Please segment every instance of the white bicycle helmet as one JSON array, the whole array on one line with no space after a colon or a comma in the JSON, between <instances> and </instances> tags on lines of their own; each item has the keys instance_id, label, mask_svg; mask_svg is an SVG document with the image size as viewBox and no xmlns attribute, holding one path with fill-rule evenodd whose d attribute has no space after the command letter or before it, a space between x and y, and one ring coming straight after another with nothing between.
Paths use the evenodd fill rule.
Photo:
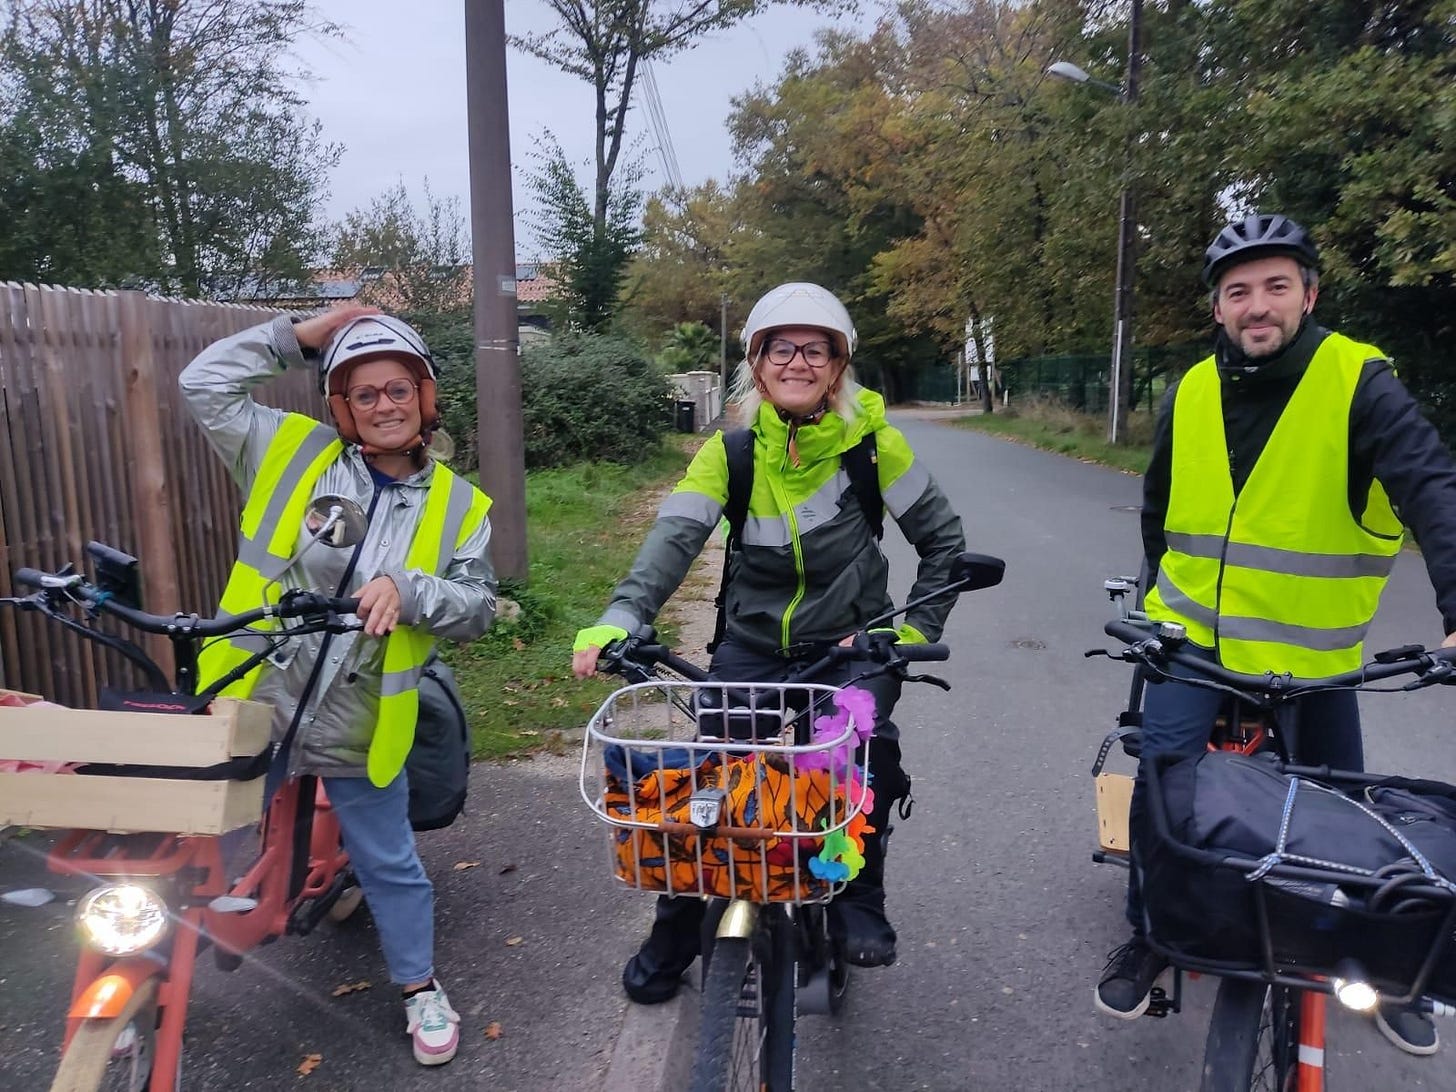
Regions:
<instances>
[{"instance_id":1,"label":"white bicycle helmet","mask_svg":"<svg viewBox=\"0 0 1456 1092\"><path fill-rule=\"evenodd\" d=\"M848 361L857 347L857 334L846 308L833 293L816 284L805 282L790 282L771 289L759 299L750 312L741 335L746 357L750 362L755 359L764 335L772 329L791 327L808 327L825 330L834 336L839 355Z\"/></svg>"},{"instance_id":2,"label":"white bicycle helmet","mask_svg":"<svg viewBox=\"0 0 1456 1092\"><path fill-rule=\"evenodd\" d=\"M437 368L423 338L407 323L390 315L369 315L354 319L339 329L319 357L319 390L327 399L340 435L349 442L360 443L360 438L346 396L347 377L353 366L364 361L388 356L401 360L413 373L419 388L422 432L407 448L412 450L429 444L431 433L441 425L436 397Z\"/></svg>"}]
</instances>

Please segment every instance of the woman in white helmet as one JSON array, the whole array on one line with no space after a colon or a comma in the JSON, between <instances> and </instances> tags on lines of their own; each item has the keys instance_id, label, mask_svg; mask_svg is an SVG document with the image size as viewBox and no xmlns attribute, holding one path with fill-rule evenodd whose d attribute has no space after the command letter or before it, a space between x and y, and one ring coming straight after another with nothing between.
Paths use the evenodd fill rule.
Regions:
<instances>
[{"instance_id":1,"label":"woman in white helmet","mask_svg":"<svg viewBox=\"0 0 1456 1092\"><path fill-rule=\"evenodd\" d=\"M294 638L266 663L221 691L274 704L274 740L280 744L271 775L319 775L339 822L353 868L376 925L389 974L401 986L415 1058L425 1066L449 1062L458 1047L458 1017L433 973L433 889L421 865L409 820L404 760L411 747L418 708L416 682L437 637L471 640L483 633L494 615L496 583L489 556L489 499L430 455L431 435L438 426L434 362L422 338L409 325L371 308L345 307L292 323L286 316L218 341L193 360L179 378L185 400L246 497L238 555L219 609L243 611L292 588L358 598L362 631ZM251 391L289 368L314 367L334 420L330 425L260 405ZM352 501L364 515L353 535L323 537L304 516L313 497L340 509ZM244 649L214 641L198 659L203 681L226 676Z\"/></svg>"},{"instance_id":2,"label":"woman in white helmet","mask_svg":"<svg viewBox=\"0 0 1456 1092\"><path fill-rule=\"evenodd\" d=\"M636 559L596 625L580 631L574 644L573 671L581 678L594 672L601 647L653 620L724 515L729 496L729 451L751 444L752 486L742 530L728 559L725 601L710 670L720 679L776 681L862 630L865 622L889 610L888 565L876 537L886 509L921 556L913 598L947 583L952 562L965 545L959 517L898 430L886 423L882 398L855 383L850 363L858 338L844 305L828 290L810 283L787 283L770 290L753 306L742 334L745 355L734 390L747 432L714 435L705 443L666 502ZM893 804L909 795L909 779L901 768L897 728L888 718L899 692L899 682L881 677L865 685L876 694L877 722L869 753L876 805L869 824L882 833L866 842L864 869L830 905L830 920L851 962L868 967L894 962L897 936L886 917L883 879L884 839ZM652 934L623 970L627 996L643 1004L674 997L682 975L698 954L702 900L660 898ZM901 641L937 640L956 597L951 593L911 610L898 632ZM868 491L855 476L871 475Z\"/></svg>"}]
</instances>

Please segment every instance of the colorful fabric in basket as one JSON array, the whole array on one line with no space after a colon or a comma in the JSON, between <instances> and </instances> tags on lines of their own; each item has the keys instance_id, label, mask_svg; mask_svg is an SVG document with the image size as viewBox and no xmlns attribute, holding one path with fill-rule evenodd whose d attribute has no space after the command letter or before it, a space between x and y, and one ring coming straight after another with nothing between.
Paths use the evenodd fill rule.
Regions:
<instances>
[{"instance_id":1,"label":"colorful fabric in basket","mask_svg":"<svg viewBox=\"0 0 1456 1092\"><path fill-rule=\"evenodd\" d=\"M695 788L721 788L726 792L721 826L799 832L807 835L842 823L850 799L864 808L841 832L815 836L732 839L717 835L673 834L641 829L615 829L615 871L626 883L647 890L772 901L810 900L825 897L832 883L851 879L863 865L864 836L872 831L865 818L870 792L858 771L832 780L828 770L796 768L792 776L784 756L757 752L740 756L711 752L690 769L687 749L636 751L609 747L604 805L609 816L653 824L663 821L690 823L689 804Z\"/></svg>"}]
</instances>

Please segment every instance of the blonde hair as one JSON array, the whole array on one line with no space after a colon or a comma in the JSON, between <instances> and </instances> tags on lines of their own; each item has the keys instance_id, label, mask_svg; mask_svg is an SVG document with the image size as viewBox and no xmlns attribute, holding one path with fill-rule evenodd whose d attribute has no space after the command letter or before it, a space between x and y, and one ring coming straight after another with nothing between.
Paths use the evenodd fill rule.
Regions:
<instances>
[{"instance_id":1,"label":"blonde hair","mask_svg":"<svg viewBox=\"0 0 1456 1092\"><path fill-rule=\"evenodd\" d=\"M753 364L746 358L737 366L729 399L737 404L740 423L749 427L756 418L764 399L756 381L756 373ZM853 422L862 412L858 397L862 388L856 381L852 366L846 362L829 397L830 410L847 422Z\"/></svg>"}]
</instances>

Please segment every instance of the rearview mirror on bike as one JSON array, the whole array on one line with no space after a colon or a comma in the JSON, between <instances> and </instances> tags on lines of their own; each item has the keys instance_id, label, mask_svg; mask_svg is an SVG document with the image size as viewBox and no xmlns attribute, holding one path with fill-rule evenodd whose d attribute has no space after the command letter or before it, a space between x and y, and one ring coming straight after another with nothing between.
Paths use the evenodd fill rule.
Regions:
<instances>
[{"instance_id":1,"label":"rearview mirror on bike","mask_svg":"<svg viewBox=\"0 0 1456 1092\"><path fill-rule=\"evenodd\" d=\"M998 586L1004 577L1005 564L1004 560L993 556L970 552L962 552L956 558L951 575L952 583L959 586L961 590L978 590Z\"/></svg>"},{"instance_id":2,"label":"rearview mirror on bike","mask_svg":"<svg viewBox=\"0 0 1456 1092\"><path fill-rule=\"evenodd\" d=\"M363 539L368 527L368 518L361 505L347 497L326 494L315 498L310 502L304 518L304 529L310 536L326 545L337 548L347 548L358 544Z\"/></svg>"}]
</instances>

